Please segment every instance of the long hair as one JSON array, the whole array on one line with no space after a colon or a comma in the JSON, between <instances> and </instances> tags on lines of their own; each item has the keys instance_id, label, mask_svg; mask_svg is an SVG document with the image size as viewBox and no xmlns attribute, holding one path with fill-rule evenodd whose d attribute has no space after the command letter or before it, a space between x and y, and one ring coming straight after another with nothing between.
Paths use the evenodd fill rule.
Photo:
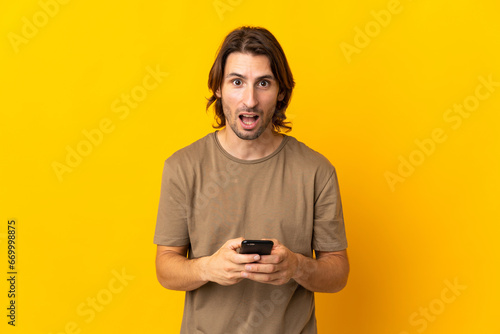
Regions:
<instances>
[{"instance_id":1,"label":"long hair","mask_svg":"<svg viewBox=\"0 0 500 334\"><path fill-rule=\"evenodd\" d=\"M282 131L287 132L291 131L291 123L287 122L285 112L290 101L295 83L284 52L276 38L266 29L259 27L254 27L244 26L234 30L228 34L219 49L215 60L209 73L208 86L212 93L212 95L208 100L206 108L208 112L208 108L214 103L215 115L214 114L216 124L212 126L217 129L224 127L226 122L221 99L216 96L215 92L221 88L227 58L231 53L236 52L246 53L254 55L264 55L269 58L272 72L279 85L279 94L284 93L284 97L282 101L277 101L276 108L272 118L273 132L280 132Z\"/></svg>"}]
</instances>

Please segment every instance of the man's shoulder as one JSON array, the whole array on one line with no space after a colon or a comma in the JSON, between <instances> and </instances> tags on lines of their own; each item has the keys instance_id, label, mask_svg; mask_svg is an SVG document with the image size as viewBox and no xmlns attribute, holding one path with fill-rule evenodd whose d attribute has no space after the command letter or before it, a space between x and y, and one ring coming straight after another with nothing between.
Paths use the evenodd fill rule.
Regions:
<instances>
[{"instance_id":1,"label":"man's shoulder","mask_svg":"<svg viewBox=\"0 0 500 334\"><path fill-rule=\"evenodd\" d=\"M213 136L215 134L212 132L199 139L192 143L174 152L171 156L167 158L165 162L168 163L177 165L190 164L196 161L200 161L202 157L211 151L215 144Z\"/></svg>"},{"instance_id":2,"label":"man's shoulder","mask_svg":"<svg viewBox=\"0 0 500 334\"><path fill-rule=\"evenodd\" d=\"M296 139L295 137L289 136L287 147L288 154L292 155L296 161L300 164L302 168L308 168L319 169L332 173L335 169L333 165L328 158L327 159L324 155L310 147L303 142Z\"/></svg>"}]
</instances>

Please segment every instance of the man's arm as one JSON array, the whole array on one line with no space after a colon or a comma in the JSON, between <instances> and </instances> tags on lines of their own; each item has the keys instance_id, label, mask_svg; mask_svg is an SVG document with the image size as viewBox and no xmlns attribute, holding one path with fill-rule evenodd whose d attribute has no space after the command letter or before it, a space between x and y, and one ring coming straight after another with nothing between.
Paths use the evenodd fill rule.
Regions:
<instances>
[{"instance_id":1,"label":"man's arm","mask_svg":"<svg viewBox=\"0 0 500 334\"><path fill-rule=\"evenodd\" d=\"M198 288L207 282L202 279L199 263L197 264L198 260L189 260L186 258L188 249L188 246L176 247L172 247L157 245L156 266L156 271L158 280L162 286L168 289L175 290L189 291Z\"/></svg>"},{"instance_id":2,"label":"man's arm","mask_svg":"<svg viewBox=\"0 0 500 334\"><path fill-rule=\"evenodd\" d=\"M298 283L308 290L316 292L329 292L331 293L338 292L346 286L349 272L349 264L346 250L331 252L316 252L316 259L306 257L301 254L297 254L299 264L296 273L292 278Z\"/></svg>"},{"instance_id":3,"label":"man's arm","mask_svg":"<svg viewBox=\"0 0 500 334\"><path fill-rule=\"evenodd\" d=\"M157 245L156 270L158 280L165 288L173 290L190 291L198 288L210 281L223 285L231 285L237 283L243 279L241 273L244 269L245 264L253 262L260 259L259 255L251 254L239 254L235 251L241 247L241 242L243 238L229 240L213 255L196 259L190 259L186 258L188 246L173 247Z\"/></svg>"},{"instance_id":4,"label":"man's arm","mask_svg":"<svg viewBox=\"0 0 500 334\"><path fill-rule=\"evenodd\" d=\"M273 238L274 246L271 255L265 256L257 263L253 263L245 265L245 270L242 274L242 277L269 284L279 285L287 283L290 279L294 279L298 284L311 291L318 292L337 292L343 289L346 285L349 272L349 264L346 250L331 252L316 252L316 260L291 251Z\"/></svg>"}]
</instances>

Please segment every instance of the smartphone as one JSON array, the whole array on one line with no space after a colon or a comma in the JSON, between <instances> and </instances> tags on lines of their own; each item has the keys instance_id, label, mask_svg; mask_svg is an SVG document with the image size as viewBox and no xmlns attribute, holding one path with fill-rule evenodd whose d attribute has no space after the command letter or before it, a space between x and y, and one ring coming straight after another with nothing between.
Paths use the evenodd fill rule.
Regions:
<instances>
[{"instance_id":1,"label":"smartphone","mask_svg":"<svg viewBox=\"0 0 500 334\"><path fill-rule=\"evenodd\" d=\"M274 244L271 240L243 240L241 244L241 247L239 253L242 254L249 254L270 255L271 251Z\"/></svg>"}]
</instances>

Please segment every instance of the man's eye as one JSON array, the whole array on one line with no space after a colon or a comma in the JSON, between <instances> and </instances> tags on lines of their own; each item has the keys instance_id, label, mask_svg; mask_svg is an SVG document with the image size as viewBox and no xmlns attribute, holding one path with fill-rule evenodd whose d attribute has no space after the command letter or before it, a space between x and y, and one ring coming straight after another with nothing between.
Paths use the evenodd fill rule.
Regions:
<instances>
[{"instance_id":1,"label":"man's eye","mask_svg":"<svg viewBox=\"0 0 500 334\"><path fill-rule=\"evenodd\" d=\"M239 79L235 79L232 81L234 85L238 86L242 84L241 80Z\"/></svg>"},{"instance_id":2,"label":"man's eye","mask_svg":"<svg viewBox=\"0 0 500 334\"><path fill-rule=\"evenodd\" d=\"M270 85L269 81L265 80L264 80L260 82L259 85L261 87L268 87Z\"/></svg>"}]
</instances>

